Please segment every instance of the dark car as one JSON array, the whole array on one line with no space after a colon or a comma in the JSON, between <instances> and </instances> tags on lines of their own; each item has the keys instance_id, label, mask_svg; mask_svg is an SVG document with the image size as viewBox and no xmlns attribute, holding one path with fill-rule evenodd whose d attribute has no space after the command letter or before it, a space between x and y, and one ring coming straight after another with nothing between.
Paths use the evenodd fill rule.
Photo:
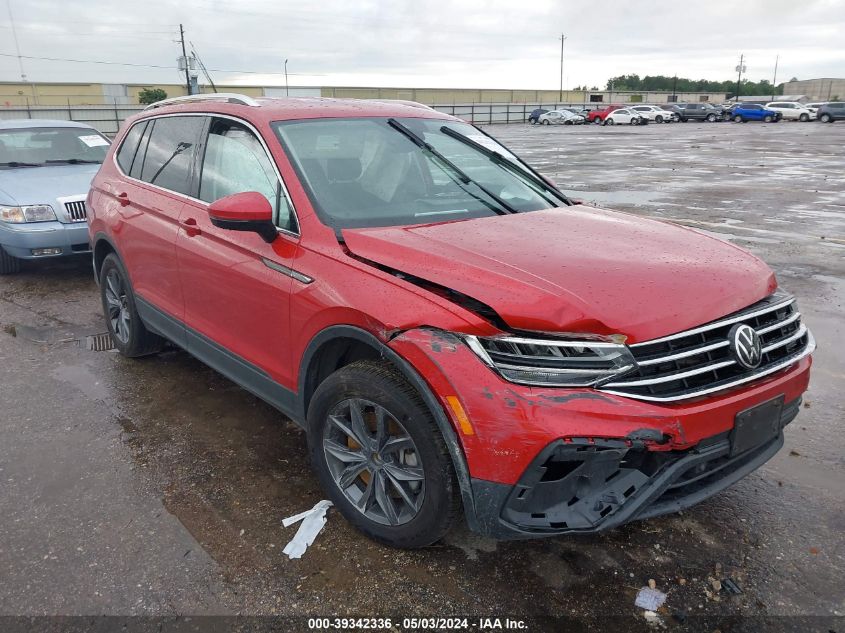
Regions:
<instances>
[{"instance_id":1,"label":"dark car","mask_svg":"<svg viewBox=\"0 0 845 633\"><path fill-rule=\"evenodd\" d=\"M531 124L537 124L539 117L544 114L550 111L546 109L538 108L533 110L530 114L527 121Z\"/></svg>"},{"instance_id":2,"label":"dark car","mask_svg":"<svg viewBox=\"0 0 845 633\"><path fill-rule=\"evenodd\" d=\"M684 122L692 120L714 122L722 119L723 115L710 104L706 103L680 103L674 105L672 109L678 113L680 121Z\"/></svg>"},{"instance_id":3,"label":"dark car","mask_svg":"<svg viewBox=\"0 0 845 633\"><path fill-rule=\"evenodd\" d=\"M845 102L830 102L820 106L817 111L817 120L826 123L831 123L837 120L845 120Z\"/></svg>"}]
</instances>

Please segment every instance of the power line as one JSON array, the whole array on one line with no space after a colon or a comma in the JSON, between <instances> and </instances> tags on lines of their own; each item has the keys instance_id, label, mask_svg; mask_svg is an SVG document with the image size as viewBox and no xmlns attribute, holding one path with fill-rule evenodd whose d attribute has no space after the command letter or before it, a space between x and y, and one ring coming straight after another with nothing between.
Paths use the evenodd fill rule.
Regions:
<instances>
[{"instance_id":1,"label":"power line","mask_svg":"<svg viewBox=\"0 0 845 633\"><path fill-rule=\"evenodd\" d=\"M89 60L21 55L22 59L45 61L77 63L83 63L148 68L163 69L171 70L175 69L180 70L179 66L134 63L99 60ZM265 71L243 70L208 68L208 72L215 72L264 75L283 75L283 72L273 71ZM288 74L302 76L324 76L318 73L290 73ZM19 56L7 53L0 53L0 57L15 58Z\"/></svg>"}]
</instances>

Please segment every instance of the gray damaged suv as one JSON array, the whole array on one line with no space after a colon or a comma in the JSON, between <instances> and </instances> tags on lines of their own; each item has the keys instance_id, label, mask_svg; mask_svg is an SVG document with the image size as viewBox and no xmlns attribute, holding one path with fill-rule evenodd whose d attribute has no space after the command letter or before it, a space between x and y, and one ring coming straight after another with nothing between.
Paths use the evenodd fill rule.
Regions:
<instances>
[{"instance_id":1,"label":"gray damaged suv","mask_svg":"<svg viewBox=\"0 0 845 633\"><path fill-rule=\"evenodd\" d=\"M91 181L105 158L110 141L92 127L73 121L33 120L0 120L0 275L18 272L22 259L39 259L90 252L85 201Z\"/></svg>"}]
</instances>

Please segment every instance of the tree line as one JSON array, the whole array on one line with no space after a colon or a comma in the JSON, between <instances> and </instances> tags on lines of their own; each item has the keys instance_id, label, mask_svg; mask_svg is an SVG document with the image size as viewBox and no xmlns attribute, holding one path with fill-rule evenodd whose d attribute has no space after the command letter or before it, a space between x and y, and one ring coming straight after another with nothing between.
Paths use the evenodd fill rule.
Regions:
<instances>
[{"instance_id":1,"label":"tree line","mask_svg":"<svg viewBox=\"0 0 845 633\"><path fill-rule=\"evenodd\" d=\"M695 92L725 93L731 96L735 95L737 85L736 80L714 81L702 79L696 80L686 78L660 75L640 77L637 73L610 78L607 82L605 90L645 92L656 91ZM755 82L742 79L740 90L741 94L748 95L778 95L782 94L784 83L773 86L771 82L767 80ZM584 86L575 89L588 89Z\"/></svg>"}]
</instances>

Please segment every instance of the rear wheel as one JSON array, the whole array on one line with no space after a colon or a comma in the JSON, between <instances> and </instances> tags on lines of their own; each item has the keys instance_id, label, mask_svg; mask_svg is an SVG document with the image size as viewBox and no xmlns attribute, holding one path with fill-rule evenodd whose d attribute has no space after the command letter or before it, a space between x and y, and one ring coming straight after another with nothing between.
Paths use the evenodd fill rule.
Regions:
<instances>
[{"instance_id":1,"label":"rear wheel","mask_svg":"<svg viewBox=\"0 0 845 633\"><path fill-rule=\"evenodd\" d=\"M611 126L615 124L614 120L612 118L609 118L605 119L605 125L611 125Z\"/></svg>"},{"instance_id":2,"label":"rear wheel","mask_svg":"<svg viewBox=\"0 0 845 633\"><path fill-rule=\"evenodd\" d=\"M742 116L738 115L736 115L733 117L733 121L736 122L742 122L744 121Z\"/></svg>"},{"instance_id":3,"label":"rear wheel","mask_svg":"<svg viewBox=\"0 0 845 633\"><path fill-rule=\"evenodd\" d=\"M543 126L544 125L550 125L550 121L547 119L546 119L542 121Z\"/></svg>"},{"instance_id":4,"label":"rear wheel","mask_svg":"<svg viewBox=\"0 0 845 633\"><path fill-rule=\"evenodd\" d=\"M0 246L0 275L12 274L20 271L21 265L21 261L20 259L10 255Z\"/></svg>"},{"instance_id":5,"label":"rear wheel","mask_svg":"<svg viewBox=\"0 0 845 633\"><path fill-rule=\"evenodd\" d=\"M129 357L138 357L158 352L163 346L165 340L148 330L139 317L133 292L126 271L118 257L113 252L105 258L100 271L100 283L101 299L108 329L117 350L123 355Z\"/></svg>"},{"instance_id":6,"label":"rear wheel","mask_svg":"<svg viewBox=\"0 0 845 633\"><path fill-rule=\"evenodd\" d=\"M326 493L346 519L370 538L394 547L415 548L433 544L447 532L457 513L459 492L448 451L442 436L428 409L418 394L393 366L379 361L359 361L340 369L320 384L313 397L308 412L308 443L312 463Z\"/></svg>"}]
</instances>

